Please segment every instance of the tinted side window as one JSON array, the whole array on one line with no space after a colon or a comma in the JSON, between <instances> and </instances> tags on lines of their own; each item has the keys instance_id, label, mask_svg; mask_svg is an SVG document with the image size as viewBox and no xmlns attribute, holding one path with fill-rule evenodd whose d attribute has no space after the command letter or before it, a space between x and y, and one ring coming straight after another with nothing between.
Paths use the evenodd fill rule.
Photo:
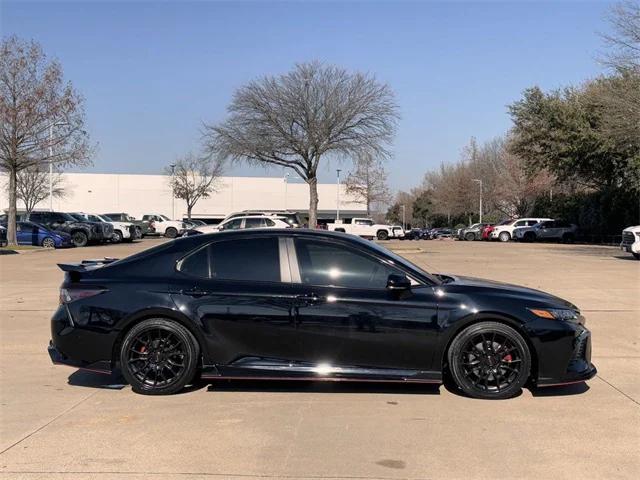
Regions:
<instances>
[{"instance_id":1,"label":"tinted side window","mask_svg":"<svg viewBox=\"0 0 640 480\"><path fill-rule=\"evenodd\" d=\"M525 221L519 221L515 223L514 226L517 227L525 226L528 223Z\"/></svg>"},{"instance_id":2,"label":"tinted side window","mask_svg":"<svg viewBox=\"0 0 640 480\"><path fill-rule=\"evenodd\" d=\"M185 258L182 262L180 269L183 273L198 277L225 280L256 281L277 282L281 281L280 274L278 238L255 238L247 239L215 242L199 250Z\"/></svg>"},{"instance_id":3,"label":"tinted side window","mask_svg":"<svg viewBox=\"0 0 640 480\"><path fill-rule=\"evenodd\" d=\"M50 219L46 218L49 216L45 213L33 213L29 215L29 220L33 222L39 223L43 223L48 221Z\"/></svg>"},{"instance_id":4,"label":"tinted side window","mask_svg":"<svg viewBox=\"0 0 640 480\"><path fill-rule=\"evenodd\" d=\"M349 247L311 240L296 239L296 249L302 282L306 284L319 285L326 285L355 288L385 288L389 274L403 272L376 259Z\"/></svg>"},{"instance_id":5,"label":"tinted side window","mask_svg":"<svg viewBox=\"0 0 640 480\"><path fill-rule=\"evenodd\" d=\"M269 219L265 219L263 220L265 225L263 226L272 227L276 224L275 223L273 220Z\"/></svg>"},{"instance_id":6,"label":"tinted side window","mask_svg":"<svg viewBox=\"0 0 640 480\"><path fill-rule=\"evenodd\" d=\"M258 228L264 226L263 221L263 219L257 218L246 218L245 221L245 228Z\"/></svg>"}]
</instances>

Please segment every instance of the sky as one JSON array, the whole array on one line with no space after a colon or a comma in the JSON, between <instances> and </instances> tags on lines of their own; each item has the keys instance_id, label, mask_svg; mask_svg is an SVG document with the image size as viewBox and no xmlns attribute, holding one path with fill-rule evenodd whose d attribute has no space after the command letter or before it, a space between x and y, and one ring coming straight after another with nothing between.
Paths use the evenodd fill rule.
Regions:
<instances>
[{"instance_id":1,"label":"sky","mask_svg":"<svg viewBox=\"0 0 640 480\"><path fill-rule=\"evenodd\" d=\"M287 73L296 63L316 60L371 74L394 89L401 116L387 168L392 189L409 189L419 184L425 172L444 162L456 161L472 136L482 143L506 132L511 125L506 106L518 99L524 89L536 85L548 90L579 83L604 72L596 59L603 45L597 33L608 31L605 16L610 4L603 1L490 2L372 1L345 2L203 1L19 2L0 0L0 33L39 41L48 55L61 61L66 77L85 98L87 129L98 147L92 166L81 170L105 173L160 173L180 155L201 149L202 124L222 121L235 89L260 76ZM235 165L226 174L281 176L282 170ZM321 182L335 182L337 164L326 164L319 173ZM349 171L349 163L339 167Z\"/></svg>"}]
</instances>

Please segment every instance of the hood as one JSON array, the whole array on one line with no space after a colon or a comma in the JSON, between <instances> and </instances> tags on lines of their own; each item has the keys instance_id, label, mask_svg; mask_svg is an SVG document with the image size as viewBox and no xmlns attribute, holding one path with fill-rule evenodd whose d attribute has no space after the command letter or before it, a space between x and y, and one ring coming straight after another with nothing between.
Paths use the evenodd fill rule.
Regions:
<instances>
[{"instance_id":1,"label":"hood","mask_svg":"<svg viewBox=\"0 0 640 480\"><path fill-rule=\"evenodd\" d=\"M579 310L575 305L563 299L542 291L512 284L472 277L446 275L454 280L446 284L451 284L477 288L489 294L503 295L508 296L513 298L518 297L523 300L534 301L544 303L553 308L567 308Z\"/></svg>"},{"instance_id":2,"label":"hood","mask_svg":"<svg viewBox=\"0 0 640 480\"><path fill-rule=\"evenodd\" d=\"M638 226L631 226L624 229L623 232L628 232L635 233L640 232L640 225L636 225Z\"/></svg>"}]
</instances>

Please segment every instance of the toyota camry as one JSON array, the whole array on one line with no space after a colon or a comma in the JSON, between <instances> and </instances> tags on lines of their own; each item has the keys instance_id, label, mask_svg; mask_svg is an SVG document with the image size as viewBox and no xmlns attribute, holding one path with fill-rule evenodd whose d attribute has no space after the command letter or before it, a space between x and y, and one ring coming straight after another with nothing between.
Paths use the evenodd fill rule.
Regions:
<instances>
[{"instance_id":1,"label":"toyota camry","mask_svg":"<svg viewBox=\"0 0 640 480\"><path fill-rule=\"evenodd\" d=\"M241 378L442 383L446 377L465 395L496 400L517 395L524 386L546 386L582 382L593 377L590 333L578 308L565 300L537 290L485 280L428 272L377 244L347 234L297 229L255 229L192 236L171 241L123 259L88 260L77 264L60 264L65 276L60 289L60 305L52 317L49 353L54 363L107 373L119 368L135 392L146 394L172 394L199 379Z\"/></svg>"}]
</instances>

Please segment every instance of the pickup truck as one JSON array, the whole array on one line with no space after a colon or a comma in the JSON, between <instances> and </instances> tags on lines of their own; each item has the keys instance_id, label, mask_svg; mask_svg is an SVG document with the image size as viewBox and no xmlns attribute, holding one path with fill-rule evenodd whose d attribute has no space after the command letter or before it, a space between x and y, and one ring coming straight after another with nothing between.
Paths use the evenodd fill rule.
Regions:
<instances>
[{"instance_id":1,"label":"pickup truck","mask_svg":"<svg viewBox=\"0 0 640 480\"><path fill-rule=\"evenodd\" d=\"M172 220L161 214L144 214L141 220L148 222L149 226L148 234L150 235L154 234L159 235L163 235L169 238L175 238L183 233L189 228L187 224L181 221Z\"/></svg>"},{"instance_id":2,"label":"pickup truck","mask_svg":"<svg viewBox=\"0 0 640 480\"><path fill-rule=\"evenodd\" d=\"M620 245L621 250L622 250L633 255L635 259L640 260L640 225L636 226L631 226L623 230L622 237L622 241Z\"/></svg>"},{"instance_id":3,"label":"pickup truck","mask_svg":"<svg viewBox=\"0 0 640 480\"><path fill-rule=\"evenodd\" d=\"M375 224L373 220L368 218L353 218L350 222L328 223L326 228L330 231L342 232L351 234L370 239L376 238L379 240L386 240L390 238L400 238L404 236L404 232L402 228L398 229L386 224Z\"/></svg>"}]
</instances>

